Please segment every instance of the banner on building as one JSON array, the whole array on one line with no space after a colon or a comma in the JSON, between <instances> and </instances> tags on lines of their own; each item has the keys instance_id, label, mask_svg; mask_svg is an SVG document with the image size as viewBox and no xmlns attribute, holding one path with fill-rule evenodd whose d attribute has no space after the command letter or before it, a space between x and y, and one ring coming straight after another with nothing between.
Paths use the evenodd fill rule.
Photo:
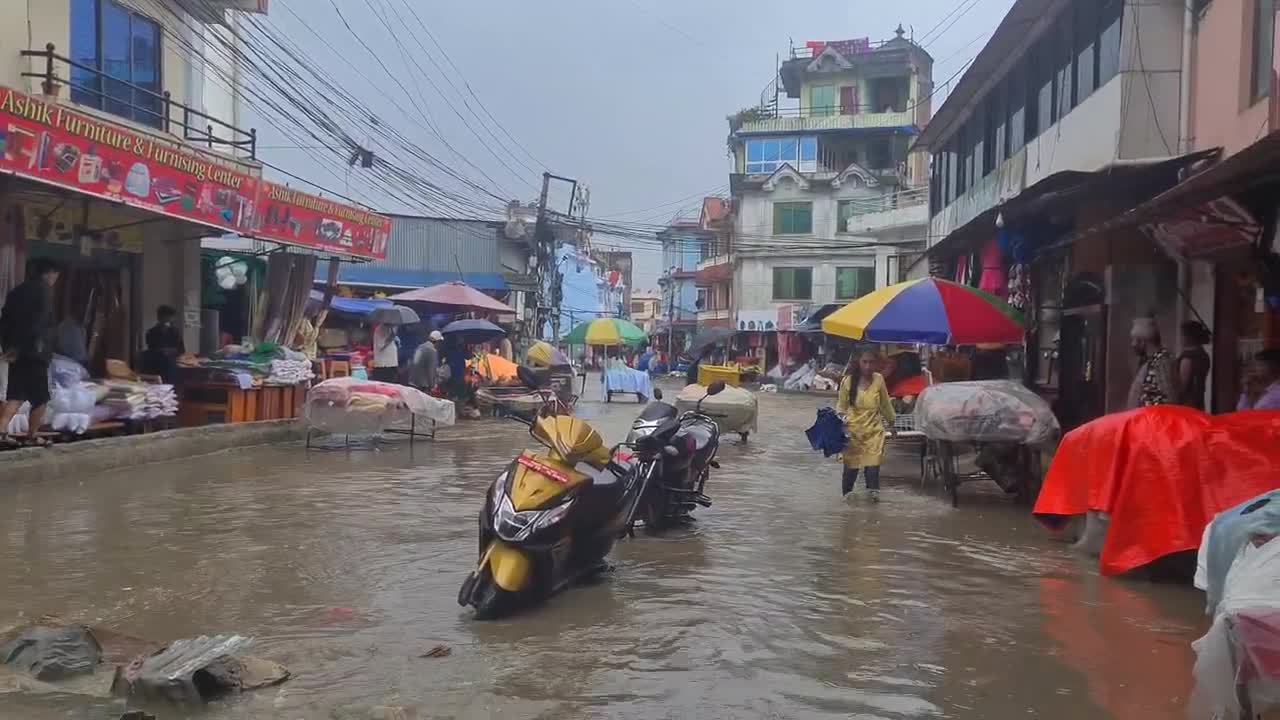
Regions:
<instances>
[{"instance_id":1,"label":"banner on building","mask_svg":"<svg viewBox=\"0 0 1280 720\"><path fill-rule=\"evenodd\" d=\"M149 135L4 87L0 87L0 171L144 210L226 231L323 251L375 259L384 258L389 219L352 206L336 203L260 180L240 170L194 152L179 143Z\"/></svg>"}]
</instances>

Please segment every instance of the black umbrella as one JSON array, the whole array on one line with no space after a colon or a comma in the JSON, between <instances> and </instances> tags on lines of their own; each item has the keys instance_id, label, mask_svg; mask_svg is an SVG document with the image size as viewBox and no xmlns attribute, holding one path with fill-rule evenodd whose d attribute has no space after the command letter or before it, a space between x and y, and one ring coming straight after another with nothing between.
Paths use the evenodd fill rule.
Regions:
<instances>
[{"instance_id":1,"label":"black umbrella","mask_svg":"<svg viewBox=\"0 0 1280 720\"><path fill-rule=\"evenodd\" d=\"M690 355L695 357L701 352L707 348L724 342L730 339L738 332L732 328L712 328L702 332L695 336L688 349Z\"/></svg>"},{"instance_id":2,"label":"black umbrella","mask_svg":"<svg viewBox=\"0 0 1280 720\"><path fill-rule=\"evenodd\" d=\"M470 342L482 342L499 338L506 334L502 328L489 321L478 319L465 319L455 321L448 324L442 329L442 333L447 336L451 335Z\"/></svg>"}]
</instances>

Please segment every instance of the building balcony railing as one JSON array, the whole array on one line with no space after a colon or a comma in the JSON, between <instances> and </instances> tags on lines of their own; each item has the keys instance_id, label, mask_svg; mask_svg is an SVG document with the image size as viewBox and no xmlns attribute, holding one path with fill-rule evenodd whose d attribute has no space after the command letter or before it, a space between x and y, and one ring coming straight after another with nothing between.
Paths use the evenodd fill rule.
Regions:
<instances>
[{"instance_id":1,"label":"building balcony railing","mask_svg":"<svg viewBox=\"0 0 1280 720\"><path fill-rule=\"evenodd\" d=\"M36 68L43 62L43 72L22 72L23 77L34 78L40 82L40 90L47 96L56 96L62 87L68 88L71 100L80 105L102 111L180 137L187 142L234 154L240 153L256 159L257 130L240 128L172 99L168 91L160 92L112 77L96 68L82 64L58 54L54 44L49 43L44 50L22 50L20 56L31 59Z\"/></svg>"},{"instance_id":2,"label":"building balcony railing","mask_svg":"<svg viewBox=\"0 0 1280 720\"><path fill-rule=\"evenodd\" d=\"M739 135L775 134L842 130L883 129L914 126L914 115L910 110L879 112L841 113L838 108L832 108L830 112L815 112L811 107L800 110L779 110L767 115L743 120L735 134Z\"/></svg>"},{"instance_id":3,"label":"building balcony railing","mask_svg":"<svg viewBox=\"0 0 1280 720\"><path fill-rule=\"evenodd\" d=\"M734 257L729 253L708 258L698 263L695 280L698 286L708 286L731 281L734 267Z\"/></svg>"},{"instance_id":4,"label":"building balcony railing","mask_svg":"<svg viewBox=\"0 0 1280 720\"><path fill-rule=\"evenodd\" d=\"M926 187L866 200L849 201L841 204L837 232L852 234L871 234L914 225L927 225L929 219L928 210L928 192Z\"/></svg>"},{"instance_id":5,"label":"building balcony railing","mask_svg":"<svg viewBox=\"0 0 1280 720\"><path fill-rule=\"evenodd\" d=\"M714 320L728 320L731 316L731 310L727 308L719 308L717 309L706 309L698 311L697 316L699 323L703 323Z\"/></svg>"}]
</instances>

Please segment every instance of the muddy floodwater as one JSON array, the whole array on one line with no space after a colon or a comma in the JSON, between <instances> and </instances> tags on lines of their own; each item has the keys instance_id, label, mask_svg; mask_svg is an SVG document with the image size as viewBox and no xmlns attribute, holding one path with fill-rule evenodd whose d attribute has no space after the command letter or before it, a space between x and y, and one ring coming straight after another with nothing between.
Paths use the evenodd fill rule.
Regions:
<instances>
[{"instance_id":1,"label":"muddy floodwater","mask_svg":"<svg viewBox=\"0 0 1280 720\"><path fill-rule=\"evenodd\" d=\"M933 488L921 488L913 461L899 456L888 465L882 503L839 501L837 464L810 451L803 435L822 397L763 395L760 432L743 445L728 437L708 490L715 502L690 529L622 541L612 557L617 567L600 582L562 594L545 606L507 620L478 624L455 601L459 585L477 557L476 516L489 481L529 439L521 425L493 420L465 423L413 448L398 442L377 451L334 452L279 445L36 485L5 476L0 485L0 628L48 613L159 640L226 632L254 635L254 654L287 664L295 677L283 685L198 709L151 708L160 720L176 718L316 720L366 718L379 706L413 707L420 718L773 718L1180 719L1190 689L1191 641L1203 631L1200 594L1189 588L1098 578L1094 563L1076 558L990 484L966 486L956 510ZM0 717L112 719L121 706L69 696L0 695ZM634 400L597 403L595 386L577 413L595 423L609 442L620 441L638 410ZM453 649L446 658L419 657L441 643Z\"/></svg>"}]
</instances>

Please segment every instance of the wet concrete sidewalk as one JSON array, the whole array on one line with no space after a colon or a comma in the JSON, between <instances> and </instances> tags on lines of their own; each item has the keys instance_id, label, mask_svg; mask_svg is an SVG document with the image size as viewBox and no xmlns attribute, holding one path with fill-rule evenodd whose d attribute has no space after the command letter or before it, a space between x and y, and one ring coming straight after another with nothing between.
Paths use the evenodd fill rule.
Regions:
<instances>
[{"instance_id":1,"label":"wet concrete sidewalk","mask_svg":"<svg viewBox=\"0 0 1280 720\"><path fill-rule=\"evenodd\" d=\"M489 420L466 423L412 449L402 442L374 451L307 451L299 444L275 445L48 482L0 483L0 627L45 613L105 624L159 640L217 631L257 635L254 653L287 664L295 677L282 687L229 700L193 718L367 718L373 706L406 705L425 718L1027 718L1179 719L1190 687L1191 641L1201 632L1200 596L1192 589L1099 579L1092 563L1072 556L993 486L966 485L960 509L952 509L936 488L920 489L914 457L890 462L882 503L840 501L837 464L809 450L802 432L825 397L761 395L761 429L746 446L728 438L708 491L716 502L691 529L621 542L614 556L618 568L605 581L564 594L531 613L495 623L475 623L455 602L457 588L476 557L475 519L488 482L529 438L518 424ZM0 716L106 718L107 707L86 709L77 699L0 696ZM632 400L600 404L593 383L578 413L598 426L608 441L620 441L639 408ZM418 657L442 642L454 648L447 659Z\"/></svg>"}]
</instances>

